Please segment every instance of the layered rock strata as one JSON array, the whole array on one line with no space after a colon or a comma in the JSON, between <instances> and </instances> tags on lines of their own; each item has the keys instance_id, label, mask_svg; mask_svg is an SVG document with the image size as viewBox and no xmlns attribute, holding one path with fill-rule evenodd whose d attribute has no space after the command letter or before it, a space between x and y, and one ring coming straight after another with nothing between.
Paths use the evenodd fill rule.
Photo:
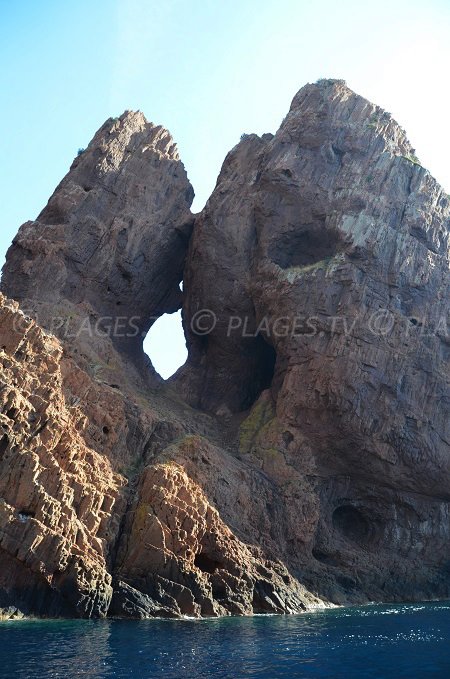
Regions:
<instances>
[{"instance_id":1,"label":"layered rock strata","mask_svg":"<svg viewBox=\"0 0 450 679\"><path fill-rule=\"evenodd\" d=\"M1 398L0 485L0 607L28 614L134 617L298 612L312 606L380 600L413 600L450 596L449 445L449 198L416 157L404 133L388 113L355 94L341 81L324 80L301 89L276 135L246 135L226 158L214 191L200 216L189 213L193 194L170 134L132 111L106 123L78 157L37 220L22 226L8 254L2 277L3 293L20 303L0 298ZM155 318L182 307L189 357L170 383L163 383L142 351L142 340Z\"/></svg>"}]
</instances>

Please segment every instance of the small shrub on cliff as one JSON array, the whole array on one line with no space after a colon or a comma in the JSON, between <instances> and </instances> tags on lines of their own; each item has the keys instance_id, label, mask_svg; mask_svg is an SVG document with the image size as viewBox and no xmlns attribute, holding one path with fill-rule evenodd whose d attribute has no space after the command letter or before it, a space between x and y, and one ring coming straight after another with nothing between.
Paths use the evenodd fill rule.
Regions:
<instances>
[{"instance_id":1,"label":"small shrub on cliff","mask_svg":"<svg viewBox=\"0 0 450 679\"><path fill-rule=\"evenodd\" d=\"M346 81L343 79L324 78L320 78L314 83L317 85L321 85L330 86L336 84L346 85Z\"/></svg>"},{"instance_id":2,"label":"small shrub on cliff","mask_svg":"<svg viewBox=\"0 0 450 679\"><path fill-rule=\"evenodd\" d=\"M407 156L403 156L401 157L416 165L421 167L422 166L420 161L416 155L412 154L411 154Z\"/></svg>"},{"instance_id":3,"label":"small shrub on cliff","mask_svg":"<svg viewBox=\"0 0 450 679\"><path fill-rule=\"evenodd\" d=\"M81 156L85 151L85 149L83 148L79 148L77 152L77 156Z\"/></svg>"}]
</instances>

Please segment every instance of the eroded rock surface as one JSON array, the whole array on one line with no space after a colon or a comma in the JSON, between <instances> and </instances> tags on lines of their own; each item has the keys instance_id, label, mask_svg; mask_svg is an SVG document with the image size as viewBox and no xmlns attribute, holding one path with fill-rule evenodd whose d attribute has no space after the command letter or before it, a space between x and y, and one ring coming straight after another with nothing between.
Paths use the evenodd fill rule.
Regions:
<instances>
[{"instance_id":1,"label":"eroded rock surface","mask_svg":"<svg viewBox=\"0 0 450 679\"><path fill-rule=\"evenodd\" d=\"M16 607L25 614L84 616L106 616L112 595L111 576L108 571L109 549L117 537L123 505L120 491L125 479L113 471L108 457L87 446L81 433L87 427L87 420L78 408L64 402L61 367L62 347L55 338L47 334L31 319L23 316L16 303L9 302L0 294L0 322L1 332L0 367L0 607Z\"/></svg>"},{"instance_id":2,"label":"eroded rock surface","mask_svg":"<svg viewBox=\"0 0 450 679\"><path fill-rule=\"evenodd\" d=\"M192 228L190 208L194 195L171 135L165 128L148 123L141 112L126 112L120 118L108 120L96 134L86 150L81 151L37 220L23 224L9 251L2 279L2 288L5 293L39 312L39 320L58 334L66 330L68 322L81 311L83 318L89 315L108 331L112 320L120 319L119 330L112 335L117 343L139 357L143 336L157 317L177 310L181 304L180 284L187 244Z\"/></svg>"},{"instance_id":3,"label":"eroded rock surface","mask_svg":"<svg viewBox=\"0 0 450 679\"><path fill-rule=\"evenodd\" d=\"M164 612L197 616L263 613L292 613L321 603L319 599L311 595L293 578L282 564L271 562L265 558L262 550L242 543L222 520L217 510L212 506L197 483L192 481L182 466L171 461L146 468L141 478L136 501L124 531L117 566L117 577L133 585L134 589L150 597L153 609L163 608ZM198 449L200 443L194 439L190 443L192 449Z\"/></svg>"},{"instance_id":4,"label":"eroded rock surface","mask_svg":"<svg viewBox=\"0 0 450 679\"><path fill-rule=\"evenodd\" d=\"M65 177L36 222L24 224L9 251L2 279L2 291L19 302L26 316L8 298L0 297L0 499L0 607L18 614L146 617L296 612L321 604L450 597L449 390L449 198L420 164L404 133L391 116L352 92L342 81L323 81L300 90L276 135L246 135L225 160L217 185L203 212L194 219L189 210L193 193L169 133L131 112L105 123ZM168 385L159 380L142 350L142 337L157 316L182 306L189 358ZM184 266L184 302L179 288Z\"/></svg>"},{"instance_id":5,"label":"eroded rock surface","mask_svg":"<svg viewBox=\"0 0 450 679\"><path fill-rule=\"evenodd\" d=\"M449 591L445 546L449 539L448 509L450 461L448 335L449 287L449 198L419 162L403 131L387 113L350 91L342 81L326 81L302 88L276 135L247 136L228 155L213 193L195 226L186 269L184 316L191 358L179 374L177 383L192 404L219 414L245 411L266 385L270 390L256 404L242 429L241 456L264 469L285 491L285 521L289 526L295 495L303 484L303 499L309 496L319 518L304 537L303 549L310 556L308 570L315 562L327 579L331 573L345 583L343 591L365 591L372 599ZM205 337L195 329L197 309L212 310L218 323ZM305 554L286 554L288 564L305 562ZM299 540L294 527L290 536Z\"/></svg>"}]
</instances>

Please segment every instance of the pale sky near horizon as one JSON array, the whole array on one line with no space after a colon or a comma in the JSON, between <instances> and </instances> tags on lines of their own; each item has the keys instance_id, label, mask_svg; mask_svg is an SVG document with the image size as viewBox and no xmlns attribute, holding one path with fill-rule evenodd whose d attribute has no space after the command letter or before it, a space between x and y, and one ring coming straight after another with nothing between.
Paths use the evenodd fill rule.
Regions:
<instances>
[{"instance_id":1,"label":"pale sky near horizon","mask_svg":"<svg viewBox=\"0 0 450 679\"><path fill-rule=\"evenodd\" d=\"M172 132L196 194L193 210L200 210L213 188L224 157L244 132L275 132L300 86L323 77L344 78L352 89L385 108L404 127L422 163L450 193L449 77L450 65L450 2L446 0L378 0L375 4L354 0L228 0L164 0L83 0L63 2L59 0L0 0L2 105L0 109L2 161L0 167L1 204L0 229L0 266L8 246L21 223L36 217L67 170L79 147L85 147L104 120L127 109L140 109L153 122L165 125ZM157 369L167 378L184 360L185 351L178 314L158 320L145 345Z\"/></svg>"}]
</instances>

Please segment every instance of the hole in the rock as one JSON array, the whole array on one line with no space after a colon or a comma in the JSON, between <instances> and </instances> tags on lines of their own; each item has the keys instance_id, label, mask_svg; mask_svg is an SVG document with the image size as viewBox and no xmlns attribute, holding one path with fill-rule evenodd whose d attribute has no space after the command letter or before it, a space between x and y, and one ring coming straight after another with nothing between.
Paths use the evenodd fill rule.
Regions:
<instances>
[{"instance_id":1,"label":"hole in the rock","mask_svg":"<svg viewBox=\"0 0 450 679\"><path fill-rule=\"evenodd\" d=\"M218 569L222 568L222 564L215 560L210 558L206 553L200 553L195 556L194 564L200 571L207 573L212 574Z\"/></svg>"},{"instance_id":2,"label":"hole in the rock","mask_svg":"<svg viewBox=\"0 0 450 679\"><path fill-rule=\"evenodd\" d=\"M9 444L9 439L7 435L5 434L0 440L0 459L1 459L6 451Z\"/></svg>"},{"instance_id":3,"label":"hole in the rock","mask_svg":"<svg viewBox=\"0 0 450 679\"><path fill-rule=\"evenodd\" d=\"M262 336L258 335L253 343L251 351L251 361L249 361L249 379L246 380L247 384L247 395L243 398L242 411L250 408L263 391L271 386L274 375L276 360L277 356L274 348L264 340Z\"/></svg>"},{"instance_id":4,"label":"hole in the rock","mask_svg":"<svg viewBox=\"0 0 450 679\"><path fill-rule=\"evenodd\" d=\"M344 242L342 237L339 233L328 228L322 223L318 225L310 224L301 226L285 233L276 241L272 244L269 253L270 258L283 269L294 267L308 266L330 258L343 249Z\"/></svg>"},{"instance_id":5,"label":"hole in the rock","mask_svg":"<svg viewBox=\"0 0 450 679\"><path fill-rule=\"evenodd\" d=\"M181 314L181 310L173 314L166 314L160 317L153 325L147 335L144 342L144 350L150 358L155 369L165 380L171 376L185 363L187 356L186 342L182 325Z\"/></svg>"},{"instance_id":6,"label":"hole in the rock","mask_svg":"<svg viewBox=\"0 0 450 679\"><path fill-rule=\"evenodd\" d=\"M109 428L106 426L104 426L102 430L103 432L103 434L108 435L109 433Z\"/></svg>"},{"instance_id":7,"label":"hole in the rock","mask_svg":"<svg viewBox=\"0 0 450 679\"><path fill-rule=\"evenodd\" d=\"M283 441L286 446L289 446L292 442L294 440L294 436L293 435L290 431L287 430L283 432L282 437Z\"/></svg>"},{"instance_id":8,"label":"hole in the rock","mask_svg":"<svg viewBox=\"0 0 450 679\"><path fill-rule=\"evenodd\" d=\"M18 512L19 519L21 522L25 522L31 518L34 518L35 514L34 512L26 510L22 510Z\"/></svg>"},{"instance_id":9,"label":"hole in the rock","mask_svg":"<svg viewBox=\"0 0 450 679\"><path fill-rule=\"evenodd\" d=\"M14 420L17 417L18 411L16 408L12 407L6 412L6 416L10 419Z\"/></svg>"},{"instance_id":10,"label":"hole in the rock","mask_svg":"<svg viewBox=\"0 0 450 679\"><path fill-rule=\"evenodd\" d=\"M334 510L332 518L333 527L341 533L346 538L356 543L367 542L371 535L371 528L369 522L359 509L351 505L343 505Z\"/></svg>"}]
</instances>

